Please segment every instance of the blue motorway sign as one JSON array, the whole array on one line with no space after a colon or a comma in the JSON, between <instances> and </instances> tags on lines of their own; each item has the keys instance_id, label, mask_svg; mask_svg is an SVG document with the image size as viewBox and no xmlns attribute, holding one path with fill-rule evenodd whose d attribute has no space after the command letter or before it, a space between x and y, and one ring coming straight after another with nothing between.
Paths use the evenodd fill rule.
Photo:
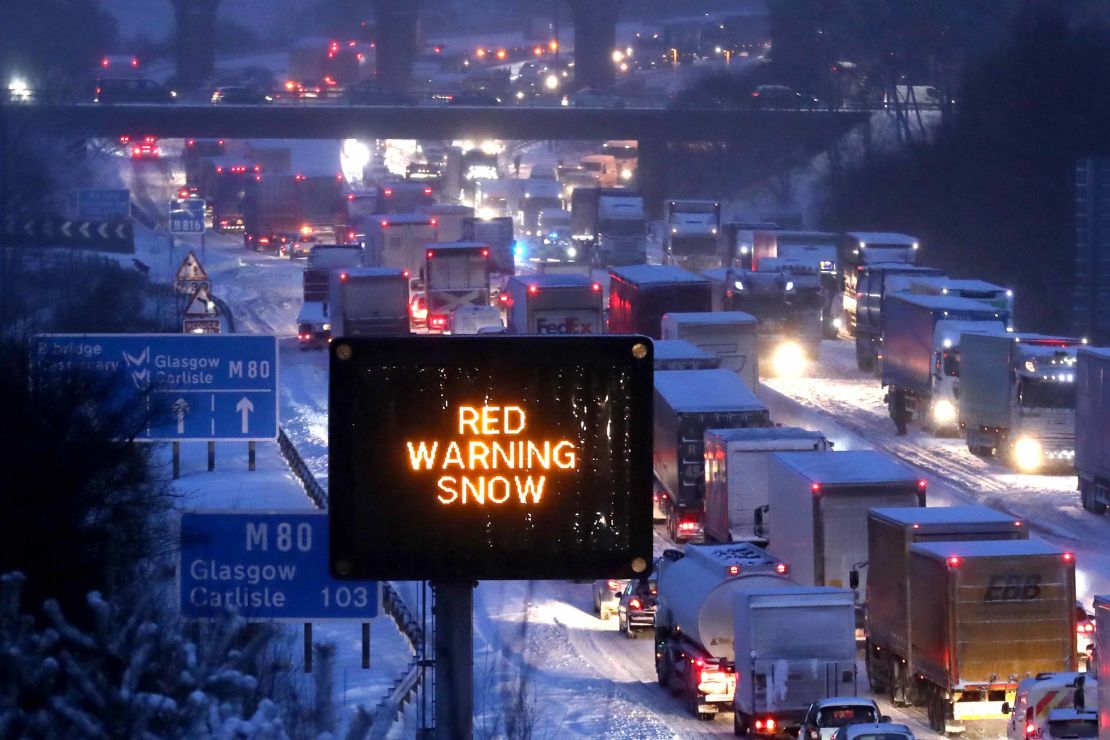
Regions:
<instances>
[{"instance_id":1,"label":"blue motorway sign","mask_svg":"<svg viewBox=\"0 0 1110 740\"><path fill-rule=\"evenodd\" d=\"M232 512L182 512L179 575L180 611L185 618L217 618L226 607L234 607L245 619L304 622L337 619L366 621L379 613L379 583L368 581L334 581L329 574L328 514L322 512L284 513L238 511Z\"/></svg>"},{"instance_id":2,"label":"blue motorway sign","mask_svg":"<svg viewBox=\"0 0 1110 740\"><path fill-rule=\"evenodd\" d=\"M197 198L171 200L169 208L169 231L173 234L203 234L205 230L205 200Z\"/></svg>"},{"instance_id":3,"label":"blue motorway sign","mask_svg":"<svg viewBox=\"0 0 1110 740\"><path fill-rule=\"evenodd\" d=\"M41 371L75 366L118 381L121 392L146 397L156 412L148 428L138 438L145 440L275 440L278 429L278 367L276 338L272 336L193 334L125 334L69 335L54 334L36 336L35 360Z\"/></svg>"},{"instance_id":4,"label":"blue motorway sign","mask_svg":"<svg viewBox=\"0 0 1110 740\"><path fill-rule=\"evenodd\" d=\"M79 189L77 193L77 218L85 219L111 220L128 218L130 214L130 193L128 189Z\"/></svg>"}]
</instances>

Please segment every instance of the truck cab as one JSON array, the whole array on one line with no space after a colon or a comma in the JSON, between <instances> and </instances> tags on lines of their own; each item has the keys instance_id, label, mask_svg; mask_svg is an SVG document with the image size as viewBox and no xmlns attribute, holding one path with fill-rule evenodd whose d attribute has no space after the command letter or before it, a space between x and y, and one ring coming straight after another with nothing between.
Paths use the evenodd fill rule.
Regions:
<instances>
[{"instance_id":1,"label":"truck cab","mask_svg":"<svg viewBox=\"0 0 1110 740\"><path fill-rule=\"evenodd\" d=\"M666 262L697 272L722 266L720 244L720 203L716 201L682 200L671 200L666 203L664 243L664 258Z\"/></svg>"}]
</instances>

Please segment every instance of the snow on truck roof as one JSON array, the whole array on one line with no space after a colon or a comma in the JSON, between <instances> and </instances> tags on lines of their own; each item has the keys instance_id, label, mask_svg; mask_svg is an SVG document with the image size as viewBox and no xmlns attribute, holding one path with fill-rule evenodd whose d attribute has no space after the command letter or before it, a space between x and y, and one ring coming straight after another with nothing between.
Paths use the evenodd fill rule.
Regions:
<instances>
[{"instance_id":1,"label":"snow on truck roof","mask_svg":"<svg viewBox=\"0 0 1110 740\"><path fill-rule=\"evenodd\" d=\"M655 360L708 360L715 359L716 356L685 340L655 340L653 343Z\"/></svg>"},{"instance_id":2,"label":"snow on truck roof","mask_svg":"<svg viewBox=\"0 0 1110 740\"><path fill-rule=\"evenodd\" d=\"M534 285L541 288L590 287L595 283L587 276L569 273L544 273L546 274L516 275L509 280L528 286Z\"/></svg>"},{"instance_id":3,"label":"snow on truck roof","mask_svg":"<svg viewBox=\"0 0 1110 740\"><path fill-rule=\"evenodd\" d=\"M918 477L912 471L883 454L873 450L854 450L850 451L833 451L816 454L805 452L785 452L773 453L775 457L810 481L824 485L893 483L917 483Z\"/></svg>"},{"instance_id":4,"label":"snow on truck roof","mask_svg":"<svg viewBox=\"0 0 1110 740\"><path fill-rule=\"evenodd\" d=\"M755 324L758 320L750 314L739 311L715 311L713 312L669 312L664 314L661 320L665 323L669 320L679 324L722 325L745 324Z\"/></svg>"},{"instance_id":5,"label":"snow on truck roof","mask_svg":"<svg viewBox=\"0 0 1110 740\"><path fill-rule=\"evenodd\" d=\"M421 213L419 214L376 214L368 218L373 219L373 224L384 229L396 225L431 225L429 214Z\"/></svg>"},{"instance_id":6,"label":"snow on truck roof","mask_svg":"<svg viewBox=\"0 0 1110 740\"><path fill-rule=\"evenodd\" d=\"M825 438L821 432L808 430L795 427L770 427L768 428L711 429L705 431L705 435L711 435L725 442L736 441L755 441L801 439L812 440L816 442Z\"/></svg>"},{"instance_id":7,"label":"snow on truck roof","mask_svg":"<svg viewBox=\"0 0 1110 740\"><path fill-rule=\"evenodd\" d=\"M489 249L489 244L485 242L475 241L459 241L457 242L432 242L424 244L426 249L434 252L435 251L445 250L449 251L456 250L470 250L482 248Z\"/></svg>"},{"instance_id":8,"label":"snow on truck roof","mask_svg":"<svg viewBox=\"0 0 1110 740\"><path fill-rule=\"evenodd\" d=\"M404 271L398 268L376 267L352 267L350 268L333 270L333 273L340 274L345 274L351 277L357 278L366 277L403 277Z\"/></svg>"},{"instance_id":9,"label":"snow on truck roof","mask_svg":"<svg viewBox=\"0 0 1110 740\"><path fill-rule=\"evenodd\" d=\"M922 295L902 293L890 295L890 298L926 308L930 310L937 310L957 312L974 312L993 313L994 317L999 317L999 309L979 300L957 296L947 295Z\"/></svg>"},{"instance_id":10,"label":"snow on truck roof","mask_svg":"<svg viewBox=\"0 0 1110 740\"><path fill-rule=\"evenodd\" d=\"M672 283L676 284L691 283L708 283L707 279L673 265L645 265L610 267L610 274L628 282L640 284L645 283Z\"/></svg>"},{"instance_id":11,"label":"snow on truck roof","mask_svg":"<svg viewBox=\"0 0 1110 740\"><path fill-rule=\"evenodd\" d=\"M908 525L920 524L925 525L1002 523L1015 524L1022 521L1010 515L982 506L965 505L963 506L929 507L887 507L871 509L871 515L897 524Z\"/></svg>"},{"instance_id":12,"label":"snow on truck roof","mask_svg":"<svg viewBox=\"0 0 1110 740\"><path fill-rule=\"evenodd\" d=\"M959 279L940 276L916 278L913 283L929 287L959 291L984 292L995 292L1007 290L999 285L976 279Z\"/></svg>"},{"instance_id":13,"label":"snow on truck roof","mask_svg":"<svg viewBox=\"0 0 1110 740\"><path fill-rule=\"evenodd\" d=\"M750 543L741 542L737 543L708 545L686 545L683 551L686 557L711 565L739 565L743 566L774 565L783 562L765 550Z\"/></svg>"},{"instance_id":14,"label":"snow on truck roof","mask_svg":"<svg viewBox=\"0 0 1110 740\"><path fill-rule=\"evenodd\" d=\"M1045 541L1035 538L1025 540L941 541L915 544L911 546L911 552L916 552L939 559L945 559L950 557L969 558L1051 555L1064 555L1065 551Z\"/></svg>"},{"instance_id":15,"label":"snow on truck roof","mask_svg":"<svg viewBox=\"0 0 1110 740\"><path fill-rule=\"evenodd\" d=\"M1078 352L1079 356L1085 354L1094 356L1106 360L1110 360L1110 348L1083 346Z\"/></svg>"},{"instance_id":16,"label":"snow on truck roof","mask_svg":"<svg viewBox=\"0 0 1110 740\"><path fill-rule=\"evenodd\" d=\"M917 238L907 234L892 232L846 232L846 236L868 245L874 244L879 245L897 245L912 246L919 243Z\"/></svg>"},{"instance_id":17,"label":"snow on truck roof","mask_svg":"<svg viewBox=\"0 0 1110 740\"><path fill-rule=\"evenodd\" d=\"M665 397L671 407L679 411L706 412L749 410L767 410L765 407L734 371L726 369L708 369L704 370L679 370L654 372L655 391Z\"/></svg>"}]
</instances>

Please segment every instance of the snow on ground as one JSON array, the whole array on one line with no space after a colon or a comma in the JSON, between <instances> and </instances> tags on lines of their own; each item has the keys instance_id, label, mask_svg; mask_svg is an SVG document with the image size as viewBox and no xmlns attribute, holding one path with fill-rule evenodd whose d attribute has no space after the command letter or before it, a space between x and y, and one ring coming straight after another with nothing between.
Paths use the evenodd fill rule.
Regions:
<instances>
[{"instance_id":1,"label":"snow on ground","mask_svg":"<svg viewBox=\"0 0 1110 740\"><path fill-rule=\"evenodd\" d=\"M1075 476L1028 475L1015 473L1000 462L973 456L960 438L938 438L912 425L906 437L897 437L888 413L880 380L855 369L853 342L835 340L822 342L822 361L807 378L766 380L765 386L815 412L818 418L828 419L879 449L893 455L949 485L944 497L954 495L957 502L981 504L1028 520L1036 534L1077 553L1077 595L1088 605L1095 593L1110 593L1110 555L1100 547L1110 537L1110 520L1094 516L1080 507ZM939 503L930 494L930 503Z\"/></svg>"}]
</instances>

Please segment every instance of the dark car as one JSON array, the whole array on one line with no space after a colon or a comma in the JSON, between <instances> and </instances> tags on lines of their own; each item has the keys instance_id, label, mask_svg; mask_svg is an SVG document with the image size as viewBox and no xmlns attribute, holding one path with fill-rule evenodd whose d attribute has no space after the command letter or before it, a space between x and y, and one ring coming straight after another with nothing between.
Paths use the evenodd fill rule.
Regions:
<instances>
[{"instance_id":1,"label":"dark car","mask_svg":"<svg viewBox=\"0 0 1110 740\"><path fill-rule=\"evenodd\" d=\"M453 94L448 102L449 105L468 106L497 106L501 104L501 99L492 93L478 90L465 90Z\"/></svg>"},{"instance_id":2,"label":"dark car","mask_svg":"<svg viewBox=\"0 0 1110 740\"><path fill-rule=\"evenodd\" d=\"M98 78L96 85L95 102L104 104L123 103L173 103L177 94L152 80L127 78Z\"/></svg>"},{"instance_id":3,"label":"dark car","mask_svg":"<svg viewBox=\"0 0 1110 740\"><path fill-rule=\"evenodd\" d=\"M814 98L798 92L787 86L769 84L756 87L751 94L751 103L753 107L772 109L815 109L818 105L818 101Z\"/></svg>"},{"instance_id":4,"label":"dark car","mask_svg":"<svg viewBox=\"0 0 1110 740\"><path fill-rule=\"evenodd\" d=\"M630 639L636 639L638 630L654 630L657 601L657 591L655 578L648 579L632 579L626 586L620 596L617 609L618 615L618 629Z\"/></svg>"},{"instance_id":5,"label":"dark car","mask_svg":"<svg viewBox=\"0 0 1110 740\"><path fill-rule=\"evenodd\" d=\"M216 87L211 97L211 102L219 104L242 104L255 105L273 102L273 97L261 89L253 86L238 85Z\"/></svg>"}]
</instances>

